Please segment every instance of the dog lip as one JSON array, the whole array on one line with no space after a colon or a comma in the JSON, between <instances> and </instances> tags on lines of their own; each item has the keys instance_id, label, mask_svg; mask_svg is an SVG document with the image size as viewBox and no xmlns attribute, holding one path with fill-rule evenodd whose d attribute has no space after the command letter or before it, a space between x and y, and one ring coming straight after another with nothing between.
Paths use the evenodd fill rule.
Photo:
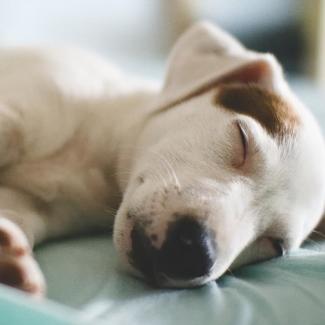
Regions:
<instances>
[{"instance_id":1,"label":"dog lip","mask_svg":"<svg viewBox=\"0 0 325 325\"><path fill-rule=\"evenodd\" d=\"M155 284L163 288L180 288L178 289L184 288L188 288L199 287L204 285L211 280L210 276L211 277L210 273L209 275L202 276L187 280L185 279L180 279L172 277L170 277L164 273L160 272L156 275L155 280Z\"/></svg>"}]
</instances>

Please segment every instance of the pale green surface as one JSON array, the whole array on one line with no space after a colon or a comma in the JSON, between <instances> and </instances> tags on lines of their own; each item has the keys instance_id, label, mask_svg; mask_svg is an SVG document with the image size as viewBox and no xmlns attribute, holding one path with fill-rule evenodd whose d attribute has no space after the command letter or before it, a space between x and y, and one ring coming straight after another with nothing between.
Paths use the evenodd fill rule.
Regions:
<instances>
[{"instance_id":1,"label":"pale green surface","mask_svg":"<svg viewBox=\"0 0 325 325\"><path fill-rule=\"evenodd\" d=\"M143 282L123 274L119 269L110 236L98 236L100 237L74 239L45 245L38 250L37 257L47 278L49 298L74 308L60 306L49 301L37 302L12 289L0 287L0 324L46 324L50 325L83 324L156 324L241 324L294 324L298 325L313 324L325 325L325 242L306 246L292 256L276 259L256 265L245 267L231 275L227 275L218 281L198 289L184 290L157 290L148 286Z\"/></svg>"},{"instance_id":2,"label":"pale green surface","mask_svg":"<svg viewBox=\"0 0 325 325\"><path fill-rule=\"evenodd\" d=\"M302 249L293 256L282 258L243 268L232 275L225 276L217 283L212 283L202 288L189 290L160 290L152 289L142 282L123 274L119 270L111 240L104 237L77 239L45 246L39 251L38 256L48 281L50 298L79 309L86 320L102 319L109 324L212 324L325 324L325 242Z\"/></svg>"},{"instance_id":3,"label":"pale green surface","mask_svg":"<svg viewBox=\"0 0 325 325\"><path fill-rule=\"evenodd\" d=\"M73 310L64 306L60 306L50 301L43 301L34 299L22 292L2 285L0 285L0 325L14 325L18 324L29 325L72 325L76 324L80 325L85 323L80 315L77 315Z\"/></svg>"}]
</instances>

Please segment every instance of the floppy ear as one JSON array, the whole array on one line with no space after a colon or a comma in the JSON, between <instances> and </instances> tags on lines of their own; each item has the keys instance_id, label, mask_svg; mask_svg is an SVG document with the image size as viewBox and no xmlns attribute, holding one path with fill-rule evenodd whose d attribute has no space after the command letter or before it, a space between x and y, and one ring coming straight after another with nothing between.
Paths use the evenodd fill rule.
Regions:
<instances>
[{"instance_id":1,"label":"floppy ear","mask_svg":"<svg viewBox=\"0 0 325 325\"><path fill-rule=\"evenodd\" d=\"M182 35L174 47L170 55L168 64L167 73L159 102L159 107L166 107L196 95L221 83L254 83L266 88L280 92L288 87L283 77L282 70L279 64L271 54L264 54L251 51L245 48L234 38L222 30L209 23L202 22L195 25Z\"/></svg>"}]
</instances>

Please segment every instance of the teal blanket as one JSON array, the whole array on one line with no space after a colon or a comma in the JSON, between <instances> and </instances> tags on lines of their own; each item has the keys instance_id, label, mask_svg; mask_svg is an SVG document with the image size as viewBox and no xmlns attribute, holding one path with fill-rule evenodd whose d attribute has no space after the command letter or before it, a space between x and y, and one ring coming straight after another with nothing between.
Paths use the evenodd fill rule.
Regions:
<instances>
[{"instance_id":1,"label":"teal blanket","mask_svg":"<svg viewBox=\"0 0 325 325\"><path fill-rule=\"evenodd\" d=\"M309 244L293 255L245 267L232 274L225 275L222 279L200 288L188 290L155 290L141 281L122 273L119 269L112 243L109 236L69 240L48 244L37 251L37 256L48 282L48 291L49 299L59 302L62 306L46 300L42 302L35 301L21 293L7 287L0 287L0 324L114 324L148 324L152 325L169 324L238 324L242 325L255 324L314 324L325 325L325 243Z\"/></svg>"}]
</instances>

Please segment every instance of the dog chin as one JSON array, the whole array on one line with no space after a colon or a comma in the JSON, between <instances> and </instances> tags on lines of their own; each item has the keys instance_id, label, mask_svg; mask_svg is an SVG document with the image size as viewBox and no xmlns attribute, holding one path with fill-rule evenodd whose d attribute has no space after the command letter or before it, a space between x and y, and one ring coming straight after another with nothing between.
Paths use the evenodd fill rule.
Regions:
<instances>
[{"instance_id":1,"label":"dog chin","mask_svg":"<svg viewBox=\"0 0 325 325\"><path fill-rule=\"evenodd\" d=\"M203 276L188 280L176 279L169 278L169 277L163 274L162 273L159 278L157 285L160 287L165 288L191 288L203 286L213 280L214 279L210 276Z\"/></svg>"},{"instance_id":2,"label":"dog chin","mask_svg":"<svg viewBox=\"0 0 325 325\"><path fill-rule=\"evenodd\" d=\"M149 279L145 277L142 273L132 267L128 267L127 272L136 278L140 279L150 284L151 286L159 288L166 288L177 289L192 288L199 287L203 286L208 283L215 280L215 277L212 275L203 276L192 279L187 280L181 279L171 278L166 275L162 273L155 275L154 279Z\"/></svg>"}]
</instances>

